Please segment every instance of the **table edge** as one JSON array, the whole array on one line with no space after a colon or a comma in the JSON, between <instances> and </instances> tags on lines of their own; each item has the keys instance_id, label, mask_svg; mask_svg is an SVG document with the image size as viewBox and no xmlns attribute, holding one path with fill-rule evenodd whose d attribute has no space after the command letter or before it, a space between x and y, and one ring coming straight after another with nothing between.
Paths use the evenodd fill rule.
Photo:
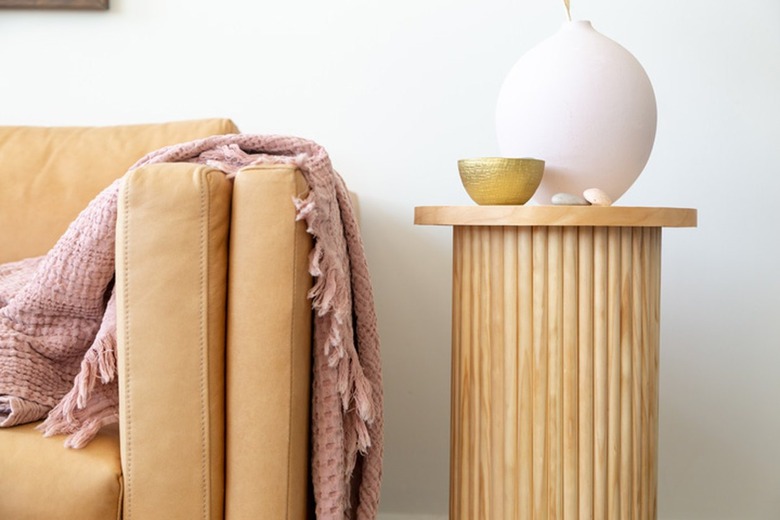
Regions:
<instances>
[{"instance_id":1,"label":"table edge","mask_svg":"<svg viewBox=\"0 0 780 520\"><path fill-rule=\"evenodd\" d=\"M415 206L414 225L468 226L585 226L628 227L697 227L698 221L697 209L691 208L618 206L538 206Z\"/></svg>"}]
</instances>

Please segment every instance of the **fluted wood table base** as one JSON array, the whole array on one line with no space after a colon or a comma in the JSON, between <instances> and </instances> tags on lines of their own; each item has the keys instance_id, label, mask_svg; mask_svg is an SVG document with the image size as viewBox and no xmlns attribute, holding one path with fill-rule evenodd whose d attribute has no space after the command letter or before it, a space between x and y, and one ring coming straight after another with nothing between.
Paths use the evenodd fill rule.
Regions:
<instances>
[{"instance_id":1,"label":"fluted wood table base","mask_svg":"<svg viewBox=\"0 0 780 520\"><path fill-rule=\"evenodd\" d=\"M661 227L505 226L454 226L451 482L450 518L459 520L656 519L660 268Z\"/></svg>"}]
</instances>

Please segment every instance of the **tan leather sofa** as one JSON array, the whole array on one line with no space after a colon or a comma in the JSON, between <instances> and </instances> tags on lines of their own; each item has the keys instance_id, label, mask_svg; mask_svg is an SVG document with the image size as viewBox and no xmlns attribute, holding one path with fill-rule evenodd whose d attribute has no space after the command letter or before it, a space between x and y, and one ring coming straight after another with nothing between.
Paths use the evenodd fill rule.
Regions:
<instances>
[{"instance_id":1,"label":"tan leather sofa","mask_svg":"<svg viewBox=\"0 0 780 520\"><path fill-rule=\"evenodd\" d=\"M307 517L307 479L311 313L306 294L311 283L306 262L311 243L302 222L295 223L292 199L308 190L301 174L293 166L255 167L242 170L232 182L211 167L189 164L154 164L129 173L122 188L117 229L117 269L120 427L106 428L82 450L64 449L62 437L44 438L31 424L0 430L0 520L96 520L297 519ZM45 254L82 208L99 192L147 152L169 144L238 130L230 120L206 120L153 125L93 128L0 127L0 263Z\"/></svg>"}]
</instances>

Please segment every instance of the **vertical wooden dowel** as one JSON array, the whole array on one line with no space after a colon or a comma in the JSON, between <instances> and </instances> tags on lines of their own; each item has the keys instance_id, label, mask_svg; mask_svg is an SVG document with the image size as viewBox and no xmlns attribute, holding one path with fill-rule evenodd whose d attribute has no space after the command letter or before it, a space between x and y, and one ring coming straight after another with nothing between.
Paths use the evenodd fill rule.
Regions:
<instances>
[{"instance_id":1,"label":"vertical wooden dowel","mask_svg":"<svg viewBox=\"0 0 780 520\"><path fill-rule=\"evenodd\" d=\"M469 450L468 463L464 470L470 473L467 479L469 486L469 509L467 518L479 519L480 506L480 484L481 480L479 460L482 430L479 426L481 419L481 402L479 390L481 382L481 378L478 347L480 342L480 328L481 310L479 305L480 289L480 276L479 267L480 255L478 239L479 233L479 228L469 228L469 235L470 262L469 266L470 274L469 297L471 305L471 311L468 317L472 322L468 346L471 377L471 385L468 390L468 396L471 412L470 436L465 438Z\"/></svg>"},{"instance_id":2,"label":"vertical wooden dowel","mask_svg":"<svg viewBox=\"0 0 780 520\"><path fill-rule=\"evenodd\" d=\"M506 518L504 506L505 484L504 456L505 452L504 440L505 420L504 373L506 369L504 361L504 332L505 310L503 306L504 300L504 281L503 228L499 226L491 226L487 234L489 241L487 245L488 257L485 268L489 288L487 306L489 317L483 324L489 331L489 340L486 353L489 393L487 397L489 404L491 431L488 462L490 469L488 486L488 495L491 501L491 518Z\"/></svg>"},{"instance_id":3,"label":"vertical wooden dowel","mask_svg":"<svg viewBox=\"0 0 780 520\"><path fill-rule=\"evenodd\" d=\"M578 515L578 520L593 520L594 496L593 478L594 474L594 392L595 392L593 371L594 357L593 341L594 319L594 252L592 227L579 228L578 247L578 416Z\"/></svg>"},{"instance_id":4,"label":"vertical wooden dowel","mask_svg":"<svg viewBox=\"0 0 780 520\"><path fill-rule=\"evenodd\" d=\"M633 470L632 463L633 455L632 412L633 398L632 394L633 386L633 347L632 343L633 333L632 321L633 312L632 305L633 301L631 276L632 272L632 228L624 227L619 229L621 234L620 243L621 266L620 275L620 348L621 367L620 372L620 440L620 518L634 518L632 490L633 486L632 480Z\"/></svg>"},{"instance_id":5,"label":"vertical wooden dowel","mask_svg":"<svg viewBox=\"0 0 780 520\"><path fill-rule=\"evenodd\" d=\"M563 518L567 520L578 520L578 464L579 460L578 439L578 291L578 229L573 227L564 227L563 232L563 300L562 305L563 327L562 339L563 375Z\"/></svg>"},{"instance_id":6,"label":"vertical wooden dowel","mask_svg":"<svg viewBox=\"0 0 780 520\"><path fill-rule=\"evenodd\" d=\"M598 226L594 231L594 294L593 299L594 369L594 519L606 519L608 512L608 419L609 394L608 349L608 320L609 295L608 271L609 265L608 242L608 228Z\"/></svg>"},{"instance_id":7,"label":"vertical wooden dowel","mask_svg":"<svg viewBox=\"0 0 780 520\"><path fill-rule=\"evenodd\" d=\"M608 498L608 518L619 518L620 512L620 450L621 444L620 413L621 407L620 396L620 373L621 369L620 346L620 228L608 228L608 272L607 283L608 287L607 328L608 388L608 484L607 488Z\"/></svg>"},{"instance_id":8,"label":"vertical wooden dowel","mask_svg":"<svg viewBox=\"0 0 780 520\"><path fill-rule=\"evenodd\" d=\"M490 227L478 227L477 231L479 256L478 269L479 288L477 298L479 305L479 338L477 346L477 359L479 366L479 382L477 389L479 396L480 424L491 424L492 415L492 407L491 346L492 338L490 301L491 303L490 269ZM480 505L478 519L490 520L493 516L492 511L493 507L490 487L492 472L491 464L492 436L491 429L487 429L479 435L478 451L479 497Z\"/></svg>"},{"instance_id":9,"label":"vertical wooden dowel","mask_svg":"<svg viewBox=\"0 0 780 520\"><path fill-rule=\"evenodd\" d=\"M548 427L547 454L548 476L548 519L557 520L561 518L563 501L562 491L563 433L563 411L562 402L563 384L562 369L563 365L562 344L563 264L562 231L560 227L551 227L548 233L548 332L548 386L547 401Z\"/></svg>"},{"instance_id":10,"label":"vertical wooden dowel","mask_svg":"<svg viewBox=\"0 0 780 520\"><path fill-rule=\"evenodd\" d=\"M475 422L472 401L473 375L470 347L473 343L472 316L471 244L469 227L454 227L454 246L456 250L455 258L459 265L459 279L454 280L453 294L460 305L453 310L453 329L458 332L453 333L453 371L458 370L458 374L452 376L452 416L459 421L451 435L451 441L456 454L456 460L451 462L453 469L450 476L451 485L450 512L451 518L466 518L471 510L470 479L466 478L472 468L469 463L471 454L467 440L473 435L472 426Z\"/></svg>"},{"instance_id":11,"label":"vertical wooden dowel","mask_svg":"<svg viewBox=\"0 0 780 520\"><path fill-rule=\"evenodd\" d=\"M502 347L504 378L504 428L502 433L504 445L503 461L503 518L510 520L518 520L518 507L517 498L519 489L518 426L516 419L520 414L518 389L521 381L518 371L518 339L519 293L520 281L518 277L518 239L517 228L508 227L502 229L503 285L503 343Z\"/></svg>"},{"instance_id":12,"label":"vertical wooden dowel","mask_svg":"<svg viewBox=\"0 0 780 520\"><path fill-rule=\"evenodd\" d=\"M535 400L534 395L534 349L533 288L534 278L532 269L534 260L533 245L533 233L531 228L518 228L519 295L520 319L519 339L520 363L519 405L520 411L518 421L520 461L519 508L519 520L532 520L534 508L534 439L533 417Z\"/></svg>"},{"instance_id":13,"label":"vertical wooden dowel","mask_svg":"<svg viewBox=\"0 0 780 520\"><path fill-rule=\"evenodd\" d=\"M652 473L649 479L650 483L650 518L654 520L657 516L657 477L658 435L658 412L659 394L658 381L659 373L660 309L661 241L661 228L653 228L650 232L650 270L648 292L650 296L648 313L650 317L649 330L650 372L648 380L650 384L649 389L650 410L651 424L648 429L651 436L650 447L650 465Z\"/></svg>"},{"instance_id":14,"label":"vertical wooden dowel","mask_svg":"<svg viewBox=\"0 0 780 520\"><path fill-rule=\"evenodd\" d=\"M641 318L642 365L643 395L643 459L647 467L643 477L642 486L642 498L644 512L646 520L655 520L653 514L652 480L655 476L652 454L652 442L653 436L652 427L654 419L652 408L653 386L651 365L653 357L653 347L651 339L651 321L650 312L652 295L651 290L651 277L652 247L651 240L653 230L644 230L641 243L642 250L641 267L643 274L642 280L643 310Z\"/></svg>"},{"instance_id":15,"label":"vertical wooden dowel","mask_svg":"<svg viewBox=\"0 0 780 520\"><path fill-rule=\"evenodd\" d=\"M450 518L455 518L458 510L458 504L462 503L464 498L461 492L462 476L461 464L465 459L463 451L463 434L468 425L463 413L466 409L462 393L463 381L467 372L462 361L463 352L462 345L465 320L461 320L461 312L468 302L461 297L465 278L463 268L463 243L462 239L463 227L453 227L452 310L452 346L451 367L450 460L450 481L449 514ZM469 336L467 330L465 338Z\"/></svg>"},{"instance_id":16,"label":"vertical wooden dowel","mask_svg":"<svg viewBox=\"0 0 780 520\"><path fill-rule=\"evenodd\" d=\"M533 414L533 453L534 519L548 519L548 501L547 412L547 369L548 359L547 316L547 227L533 227L533 397L534 401Z\"/></svg>"},{"instance_id":17,"label":"vertical wooden dowel","mask_svg":"<svg viewBox=\"0 0 780 520\"><path fill-rule=\"evenodd\" d=\"M631 341L633 354L632 379L632 455L632 506L636 520L647 520L646 512L642 498L642 484L645 480L644 441L644 396L643 387L645 383L643 367L643 360L646 347L643 341L642 322L642 317L645 307L643 286L642 253L642 238L645 232L641 227L633 230L631 245L632 251L631 289L632 299L632 313L631 317L632 327Z\"/></svg>"}]
</instances>

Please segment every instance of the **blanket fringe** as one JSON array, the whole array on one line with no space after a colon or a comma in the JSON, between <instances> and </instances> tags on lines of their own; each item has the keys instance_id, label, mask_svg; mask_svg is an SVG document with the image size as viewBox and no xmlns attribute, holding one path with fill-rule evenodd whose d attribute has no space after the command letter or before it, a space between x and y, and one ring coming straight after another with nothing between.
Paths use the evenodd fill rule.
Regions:
<instances>
[{"instance_id":1,"label":"blanket fringe","mask_svg":"<svg viewBox=\"0 0 780 520\"><path fill-rule=\"evenodd\" d=\"M90 409L88 415L81 409L71 411L71 417L66 423L60 419L66 414L62 409L62 402L53 409L45 421L36 427L46 437L65 434L69 435L65 442L66 447L76 449L82 448L90 442L104 426L118 422L118 415L115 401L109 397L107 392L95 392L90 398Z\"/></svg>"},{"instance_id":2,"label":"blanket fringe","mask_svg":"<svg viewBox=\"0 0 780 520\"><path fill-rule=\"evenodd\" d=\"M75 432L66 439L65 444L66 448L80 449L87 445L98 433L104 426L118 422L118 414L109 408L97 414L94 415Z\"/></svg>"},{"instance_id":3,"label":"blanket fringe","mask_svg":"<svg viewBox=\"0 0 780 520\"><path fill-rule=\"evenodd\" d=\"M81 363L80 370L76 377L72 388L49 413L46 419L38 428L47 436L59 434L72 434L66 442L66 447L79 448L85 446L103 426L119 420L114 406L117 402L108 386L117 376L116 341L116 322L115 291L113 291L107 304L102 323L93 343L87 351ZM87 415L80 412L89 406L91 410L86 421L79 417ZM102 384L102 388L96 389L98 382Z\"/></svg>"},{"instance_id":4,"label":"blanket fringe","mask_svg":"<svg viewBox=\"0 0 780 520\"><path fill-rule=\"evenodd\" d=\"M113 381L116 376L116 362L115 341L111 337L103 336L97 338L93 346L87 353L81 365L81 370L74 381L75 397L75 408L84 409L88 400L98 380L103 384L107 384ZM74 409L71 404L70 409Z\"/></svg>"},{"instance_id":5,"label":"blanket fringe","mask_svg":"<svg viewBox=\"0 0 780 520\"><path fill-rule=\"evenodd\" d=\"M326 252L312 230L317 228L314 223L318 216L313 190L305 199L293 198L296 211L296 221L305 220L308 232L315 238L314 245L309 257L309 272L315 280L308 295L318 316L329 318L329 334L325 346L325 353L329 367L336 369L336 385L342 408L347 413L354 404L355 409L351 420L356 436L354 440L358 451L364 455L371 446L370 435L368 425L372 424L376 414L373 403L373 390L363 371L357 351L353 348L348 350L343 332L353 333L346 319L345 311L335 307L334 301L352 301L351 286L348 275L337 268L337 263L329 261Z\"/></svg>"}]
</instances>

